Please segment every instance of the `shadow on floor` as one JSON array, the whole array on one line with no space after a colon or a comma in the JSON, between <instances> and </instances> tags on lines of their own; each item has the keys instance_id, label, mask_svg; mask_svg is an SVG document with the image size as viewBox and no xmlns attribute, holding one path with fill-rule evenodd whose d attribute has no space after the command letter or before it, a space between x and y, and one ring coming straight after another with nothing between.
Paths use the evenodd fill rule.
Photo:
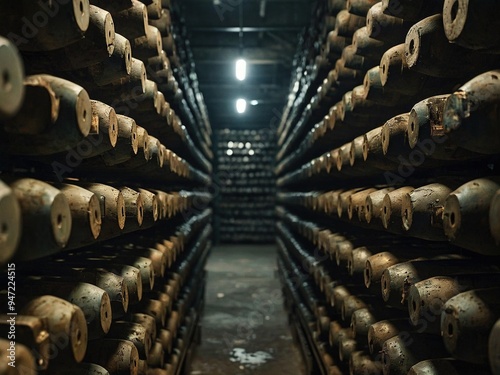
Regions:
<instances>
[{"instance_id":1,"label":"shadow on floor","mask_svg":"<svg viewBox=\"0 0 500 375\"><path fill-rule=\"evenodd\" d=\"M250 245L221 245L213 248L206 267L208 274L204 314L201 321L201 345L197 347L188 375L241 375L245 374L268 375L303 375L300 353L293 342L284 309L279 280L276 276L276 246Z\"/></svg>"}]
</instances>

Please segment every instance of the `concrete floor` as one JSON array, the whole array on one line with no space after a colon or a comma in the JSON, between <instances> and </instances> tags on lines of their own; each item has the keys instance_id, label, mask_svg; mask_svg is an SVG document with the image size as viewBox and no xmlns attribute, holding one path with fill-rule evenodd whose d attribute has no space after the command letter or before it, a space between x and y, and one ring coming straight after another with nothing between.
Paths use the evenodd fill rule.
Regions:
<instances>
[{"instance_id":1,"label":"concrete floor","mask_svg":"<svg viewBox=\"0 0 500 375\"><path fill-rule=\"evenodd\" d=\"M245 374L266 375L303 375L300 351L294 345L287 322L287 317L284 309L279 280L276 275L276 250L274 246L251 245L221 245L213 248L207 264L208 278L206 289L206 301L202 319L201 342L194 355L189 375L241 375Z\"/></svg>"}]
</instances>

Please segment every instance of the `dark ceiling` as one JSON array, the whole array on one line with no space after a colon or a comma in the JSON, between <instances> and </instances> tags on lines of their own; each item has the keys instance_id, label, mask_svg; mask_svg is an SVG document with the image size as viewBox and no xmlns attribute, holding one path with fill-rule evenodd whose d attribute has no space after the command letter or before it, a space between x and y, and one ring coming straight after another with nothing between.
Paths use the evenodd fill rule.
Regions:
<instances>
[{"instance_id":1,"label":"dark ceiling","mask_svg":"<svg viewBox=\"0 0 500 375\"><path fill-rule=\"evenodd\" d=\"M260 128L276 125L288 94L293 58L297 48L298 37L309 23L313 0L182 0L182 5L188 36L193 53L201 90L208 108L212 128ZM247 62L247 77L242 83L235 78L235 62L241 54ZM239 97L248 101L247 111L243 115L236 112L235 102ZM252 100L257 100L259 104L253 106L248 103Z\"/></svg>"}]
</instances>

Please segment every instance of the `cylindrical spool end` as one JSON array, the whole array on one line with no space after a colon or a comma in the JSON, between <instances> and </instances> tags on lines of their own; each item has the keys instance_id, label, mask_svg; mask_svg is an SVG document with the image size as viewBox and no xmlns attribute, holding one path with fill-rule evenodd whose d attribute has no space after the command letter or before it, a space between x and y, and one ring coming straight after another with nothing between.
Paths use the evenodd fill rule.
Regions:
<instances>
[{"instance_id":1,"label":"cylindrical spool end","mask_svg":"<svg viewBox=\"0 0 500 375\"><path fill-rule=\"evenodd\" d=\"M352 353L355 352L357 348L357 344L356 340L348 338L342 338L339 343L339 359L342 361L349 361L350 358Z\"/></svg>"},{"instance_id":2,"label":"cylindrical spool end","mask_svg":"<svg viewBox=\"0 0 500 375\"><path fill-rule=\"evenodd\" d=\"M468 362L481 364L488 362L488 336L495 325L500 312L500 304L498 300L499 287L493 287L491 288L470 290L459 294L448 300L443 307L443 311L441 315L441 333L444 345L448 351L453 357L460 358Z\"/></svg>"},{"instance_id":3,"label":"cylindrical spool end","mask_svg":"<svg viewBox=\"0 0 500 375\"><path fill-rule=\"evenodd\" d=\"M335 257L336 263L339 267L342 263L344 266L347 262L348 257L351 252L353 248L353 246L351 242L347 240L346 241L342 241L338 243L336 248L335 251Z\"/></svg>"},{"instance_id":4,"label":"cylindrical spool end","mask_svg":"<svg viewBox=\"0 0 500 375\"><path fill-rule=\"evenodd\" d=\"M105 15L104 24L104 31L106 39L106 43L109 55L113 53L114 48L115 32L114 24L110 13L106 13ZM91 12L93 7L95 6L91 6Z\"/></svg>"},{"instance_id":5,"label":"cylindrical spool end","mask_svg":"<svg viewBox=\"0 0 500 375\"><path fill-rule=\"evenodd\" d=\"M150 157L156 159L157 165L161 168L162 168L165 160L165 147L161 145L160 141L156 138L152 136L150 136L148 140L148 146L150 153Z\"/></svg>"},{"instance_id":6,"label":"cylindrical spool end","mask_svg":"<svg viewBox=\"0 0 500 375\"><path fill-rule=\"evenodd\" d=\"M162 346L160 342L154 342L151 349L147 360L147 364L153 368L162 368L164 365L164 359L165 353Z\"/></svg>"},{"instance_id":7,"label":"cylindrical spool end","mask_svg":"<svg viewBox=\"0 0 500 375\"><path fill-rule=\"evenodd\" d=\"M107 132L106 136L108 136L110 144L114 147L116 145L118 136L118 119L114 108L104 103L95 100L91 100L92 112L98 116L99 122L99 129L102 130L107 128Z\"/></svg>"},{"instance_id":8,"label":"cylindrical spool end","mask_svg":"<svg viewBox=\"0 0 500 375\"><path fill-rule=\"evenodd\" d=\"M448 0L444 2L443 11L443 19L444 31L447 37L450 42L455 42L460 36L466 27L469 2L468 0Z\"/></svg>"},{"instance_id":9,"label":"cylindrical spool end","mask_svg":"<svg viewBox=\"0 0 500 375\"><path fill-rule=\"evenodd\" d=\"M336 340L338 335L338 334L343 327L336 321L332 321L330 322L329 331L329 342L330 346L337 346Z\"/></svg>"},{"instance_id":10,"label":"cylindrical spool end","mask_svg":"<svg viewBox=\"0 0 500 375\"><path fill-rule=\"evenodd\" d=\"M125 315L128 309L129 299L128 290L124 278L114 273L108 272L98 272L97 275L96 285L107 292L110 300L110 303L114 320Z\"/></svg>"},{"instance_id":11,"label":"cylindrical spool end","mask_svg":"<svg viewBox=\"0 0 500 375\"><path fill-rule=\"evenodd\" d=\"M132 57L131 60L131 70L130 75L140 80L142 90L141 93L144 94L146 90L146 83L147 79L146 70L144 63L140 60Z\"/></svg>"},{"instance_id":12,"label":"cylindrical spool end","mask_svg":"<svg viewBox=\"0 0 500 375\"><path fill-rule=\"evenodd\" d=\"M94 194L91 198L89 204L89 219L91 231L95 239L97 239L99 235L101 230L102 220L99 201L98 196Z\"/></svg>"},{"instance_id":13,"label":"cylindrical spool end","mask_svg":"<svg viewBox=\"0 0 500 375\"><path fill-rule=\"evenodd\" d=\"M360 374L367 375L378 375L382 374L382 366L381 362L376 360L372 360L370 356L366 355L363 351L357 351L351 354L349 361L349 367L350 375L356 375Z\"/></svg>"},{"instance_id":14,"label":"cylindrical spool end","mask_svg":"<svg viewBox=\"0 0 500 375\"><path fill-rule=\"evenodd\" d=\"M390 227L394 229L398 229L402 226L395 224L397 225L390 225L396 222L401 223L401 218L397 217L401 214L403 197L408 193L412 192L414 188L410 186L406 186L401 188L394 190L388 193L384 196L382 208L381 213L382 224L386 229Z\"/></svg>"},{"instance_id":15,"label":"cylindrical spool end","mask_svg":"<svg viewBox=\"0 0 500 375\"><path fill-rule=\"evenodd\" d=\"M123 36L119 34L115 34L114 49L113 54L120 58L120 61L122 61L124 70L127 74L130 74L132 69L132 51L130 43L128 39Z\"/></svg>"},{"instance_id":16,"label":"cylindrical spool end","mask_svg":"<svg viewBox=\"0 0 500 375\"><path fill-rule=\"evenodd\" d=\"M489 362L491 370L494 375L500 375L500 318L493 327L490 333L489 338L488 346L489 354Z\"/></svg>"},{"instance_id":17,"label":"cylindrical spool end","mask_svg":"<svg viewBox=\"0 0 500 375\"><path fill-rule=\"evenodd\" d=\"M386 340L399 334L400 330L391 321L387 320L383 320L375 323L370 326L368 330L368 345L370 353L373 354L379 353L382 350L383 344Z\"/></svg>"},{"instance_id":18,"label":"cylindrical spool end","mask_svg":"<svg viewBox=\"0 0 500 375\"><path fill-rule=\"evenodd\" d=\"M118 321L120 322L115 322L109 332L108 337L120 340L125 340L130 341L137 348L139 359L147 360L149 353L152 346L152 343L145 327L138 323L129 322L125 321Z\"/></svg>"},{"instance_id":19,"label":"cylindrical spool end","mask_svg":"<svg viewBox=\"0 0 500 375\"><path fill-rule=\"evenodd\" d=\"M80 131L83 136L87 136L89 134L92 124L92 108L89 96L86 90L82 89L77 96L75 108L75 115L78 126Z\"/></svg>"},{"instance_id":20,"label":"cylindrical spool end","mask_svg":"<svg viewBox=\"0 0 500 375\"><path fill-rule=\"evenodd\" d=\"M405 58L407 63L410 68L416 65L418 61L421 47L421 32L420 27L421 27L418 23L411 27L406 36L405 43Z\"/></svg>"},{"instance_id":21,"label":"cylindrical spool end","mask_svg":"<svg viewBox=\"0 0 500 375\"><path fill-rule=\"evenodd\" d=\"M381 217L383 226L387 229L389 227L390 219L392 214L392 210L391 201L389 194L386 194L383 200L383 204L381 213Z\"/></svg>"},{"instance_id":22,"label":"cylindrical spool end","mask_svg":"<svg viewBox=\"0 0 500 375\"><path fill-rule=\"evenodd\" d=\"M500 190L498 190L491 201L489 213L489 219L490 231L492 235L495 240L497 245L500 245Z\"/></svg>"},{"instance_id":23,"label":"cylindrical spool end","mask_svg":"<svg viewBox=\"0 0 500 375\"><path fill-rule=\"evenodd\" d=\"M61 191L66 197L69 203L72 217L74 222L82 226L74 229L70 238L71 243L76 245L78 241L87 241L87 237L85 231L90 230L93 239L97 239L101 230L102 221L101 208L98 196L94 193L88 190L78 186L69 184L61 184L60 187ZM84 228L88 226L88 230Z\"/></svg>"},{"instance_id":24,"label":"cylindrical spool end","mask_svg":"<svg viewBox=\"0 0 500 375\"><path fill-rule=\"evenodd\" d=\"M360 274L365 271L366 261L372 254L366 247L360 247L352 250L348 257L347 267L350 275L352 276L356 274Z\"/></svg>"},{"instance_id":25,"label":"cylindrical spool end","mask_svg":"<svg viewBox=\"0 0 500 375\"><path fill-rule=\"evenodd\" d=\"M358 309L362 308L367 307L366 303L361 299L356 296L352 295L350 295L343 299L342 303L341 312L341 316L342 320L350 322L352 317L352 314Z\"/></svg>"},{"instance_id":26,"label":"cylindrical spool end","mask_svg":"<svg viewBox=\"0 0 500 375\"><path fill-rule=\"evenodd\" d=\"M446 200L445 203L443 215L443 225L445 234L450 240L454 240L457 236L460 230L461 224L461 217L460 202L455 194L450 194Z\"/></svg>"},{"instance_id":27,"label":"cylindrical spool end","mask_svg":"<svg viewBox=\"0 0 500 375\"><path fill-rule=\"evenodd\" d=\"M89 0L73 0L72 2L73 8L73 12L74 18L78 26L83 33L88 29L90 18L90 9Z\"/></svg>"},{"instance_id":28,"label":"cylindrical spool end","mask_svg":"<svg viewBox=\"0 0 500 375\"><path fill-rule=\"evenodd\" d=\"M391 288L390 275L387 269L383 271L380 281L381 281L381 291L384 301L388 302L390 297L391 292Z\"/></svg>"},{"instance_id":29,"label":"cylindrical spool end","mask_svg":"<svg viewBox=\"0 0 500 375\"><path fill-rule=\"evenodd\" d=\"M355 193L349 196L348 211L348 218L351 220L356 216L365 218L364 209L365 211L365 203L368 196L373 192L378 190L374 188L368 188L370 189L365 189Z\"/></svg>"},{"instance_id":30,"label":"cylindrical spool end","mask_svg":"<svg viewBox=\"0 0 500 375\"><path fill-rule=\"evenodd\" d=\"M402 224L403 228L407 231L411 228L413 220L413 205L412 203L410 194L404 194L402 198L401 208Z\"/></svg>"},{"instance_id":31,"label":"cylindrical spool end","mask_svg":"<svg viewBox=\"0 0 500 375\"><path fill-rule=\"evenodd\" d=\"M12 116L20 109L24 95L24 87L23 83L24 73L23 63L17 50L13 44L8 40L0 36L0 117L4 118L7 117Z\"/></svg>"},{"instance_id":32,"label":"cylindrical spool end","mask_svg":"<svg viewBox=\"0 0 500 375\"><path fill-rule=\"evenodd\" d=\"M95 363L104 367L112 374L125 374L136 375L138 372L139 357L137 349L132 342L123 340L104 339L102 340L95 340L88 349L86 354L85 361Z\"/></svg>"},{"instance_id":33,"label":"cylindrical spool end","mask_svg":"<svg viewBox=\"0 0 500 375\"><path fill-rule=\"evenodd\" d=\"M41 246L43 245L48 246L48 242L54 243L55 246L62 247L66 246L71 233L72 223L72 217L68 202L65 196L57 189L50 185L34 179L26 178L15 181L10 185L13 190L20 205L22 216L23 231L30 234L30 242L33 241ZM25 254L24 258L29 259L37 254ZM33 199L38 196L41 199ZM20 242L23 243L23 237ZM32 244L28 247L32 248ZM26 249L28 245L26 242Z\"/></svg>"},{"instance_id":34,"label":"cylindrical spool end","mask_svg":"<svg viewBox=\"0 0 500 375\"><path fill-rule=\"evenodd\" d=\"M142 280L140 272L137 268L132 266L125 265L121 268L121 272L120 274L124 279L128 294L129 298L129 305L133 305L141 301L143 292Z\"/></svg>"},{"instance_id":35,"label":"cylindrical spool end","mask_svg":"<svg viewBox=\"0 0 500 375\"><path fill-rule=\"evenodd\" d=\"M109 331L112 320L112 315L111 304L109 296L104 290L94 285L86 283L78 283L68 296L67 300L80 307L84 315L88 325L88 331L89 339L94 339L101 338Z\"/></svg>"},{"instance_id":36,"label":"cylindrical spool end","mask_svg":"<svg viewBox=\"0 0 500 375\"><path fill-rule=\"evenodd\" d=\"M131 257L125 257L124 260L131 265L137 268L140 272L141 277L142 281L142 286L147 290L151 290L154 285L154 269L152 265L152 261L147 258L139 256L135 257L129 258Z\"/></svg>"},{"instance_id":37,"label":"cylindrical spool end","mask_svg":"<svg viewBox=\"0 0 500 375\"><path fill-rule=\"evenodd\" d=\"M114 23L111 14L107 11L91 4L89 10L90 16L90 20L89 27L85 34L85 39L89 38L91 41L96 40L105 42L105 46L103 45L101 46L102 48L106 47L109 56L111 56L114 50L115 32Z\"/></svg>"},{"instance_id":38,"label":"cylindrical spool end","mask_svg":"<svg viewBox=\"0 0 500 375\"><path fill-rule=\"evenodd\" d=\"M130 315L130 322L141 324L146 330L146 332L150 339L150 342L153 343L155 342L157 335L157 329L155 320L153 317L146 314L140 313L135 313Z\"/></svg>"},{"instance_id":39,"label":"cylindrical spool end","mask_svg":"<svg viewBox=\"0 0 500 375\"><path fill-rule=\"evenodd\" d=\"M21 237L21 210L15 195L11 189L0 180L0 247L2 250L0 253L0 264L6 263L15 253Z\"/></svg>"},{"instance_id":40,"label":"cylindrical spool end","mask_svg":"<svg viewBox=\"0 0 500 375\"><path fill-rule=\"evenodd\" d=\"M158 200L155 194L147 190L143 189L137 189L141 195L144 209L143 210L144 215L143 220L143 225L151 225L158 220L159 214L159 207Z\"/></svg>"},{"instance_id":41,"label":"cylindrical spool end","mask_svg":"<svg viewBox=\"0 0 500 375\"><path fill-rule=\"evenodd\" d=\"M413 109L410 112L408 121L407 134L408 138L408 142L411 148L414 148L418 142L419 138L419 121L417 112Z\"/></svg>"},{"instance_id":42,"label":"cylindrical spool end","mask_svg":"<svg viewBox=\"0 0 500 375\"><path fill-rule=\"evenodd\" d=\"M368 288L375 283L381 282L384 271L389 267L399 262L399 259L391 253L387 251L383 251L383 252L375 254L370 257L366 260L365 275L365 284L367 288Z\"/></svg>"},{"instance_id":43,"label":"cylindrical spool end","mask_svg":"<svg viewBox=\"0 0 500 375\"><path fill-rule=\"evenodd\" d=\"M381 218L381 215L385 197L387 193L391 192L394 188L390 188L386 189L381 189L370 193L366 199L365 204L365 220L369 223L377 219Z\"/></svg>"},{"instance_id":44,"label":"cylindrical spool end","mask_svg":"<svg viewBox=\"0 0 500 375\"><path fill-rule=\"evenodd\" d=\"M351 318L351 322L350 327L354 338L355 337L367 337L369 328L376 320L369 308L361 308L355 311L354 311Z\"/></svg>"},{"instance_id":45,"label":"cylindrical spool end","mask_svg":"<svg viewBox=\"0 0 500 375\"><path fill-rule=\"evenodd\" d=\"M426 327L428 333L432 327L434 332L439 334L440 326L439 321L443 305L448 299L461 292L461 286L453 277L434 277L418 282L410 287L408 297L408 309L411 323L416 326L422 321L428 320Z\"/></svg>"},{"instance_id":46,"label":"cylindrical spool end","mask_svg":"<svg viewBox=\"0 0 500 375\"><path fill-rule=\"evenodd\" d=\"M333 290L333 298L332 302L333 302L332 306L340 313L341 309L343 299L352 294L343 286L341 284L340 286L336 286Z\"/></svg>"},{"instance_id":47,"label":"cylindrical spool end","mask_svg":"<svg viewBox=\"0 0 500 375\"><path fill-rule=\"evenodd\" d=\"M46 320L50 334L50 338L54 345L61 345L57 340L64 336L69 342L69 348L66 349L71 352L72 360L62 353L54 359L59 362L70 361L81 362L85 355L87 347L87 340L88 334L87 329L87 325L84 314L80 308L66 301L56 297L50 296L41 296L31 300L28 304L23 307L21 314L37 316Z\"/></svg>"},{"instance_id":48,"label":"cylindrical spool end","mask_svg":"<svg viewBox=\"0 0 500 375\"><path fill-rule=\"evenodd\" d=\"M131 224L131 228L135 228L142 225L144 214L144 210L142 197L140 193L132 189L126 187L121 189L125 202L125 206L127 217L130 217Z\"/></svg>"},{"instance_id":49,"label":"cylindrical spool end","mask_svg":"<svg viewBox=\"0 0 500 375\"><path fill-rule=\"evenodd\" d=\"M149 160L150 158L149 141L149 137L150 137L147 131L147 130L140 126L137 126L137 130L138 148L143 149L142 153L144 157L145 160Z\"/></svg>"}]
</instances>

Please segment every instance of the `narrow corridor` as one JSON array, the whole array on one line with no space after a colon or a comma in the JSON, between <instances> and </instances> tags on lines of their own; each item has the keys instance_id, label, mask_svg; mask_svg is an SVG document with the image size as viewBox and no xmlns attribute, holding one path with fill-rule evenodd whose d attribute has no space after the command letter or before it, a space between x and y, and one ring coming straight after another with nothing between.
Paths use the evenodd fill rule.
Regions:
<instances>
[{"instance_id":1,"label":"narrow corridor","mask_svg":"<svg viewBox=\"0 0 500 375\"><path fill-rule=\"evenodd\" d=\"M299 375L303 373L301 366L302 361L300 353L293 343L284 308L279 281L275 274L276 266L276 246L248 245L223 245L214 247L206 267L208 273L204 314L202 319L201 344L197 349L192 363L190 375L234 375L247 374L270 375Z\"/></svg>"}]
</instances>

